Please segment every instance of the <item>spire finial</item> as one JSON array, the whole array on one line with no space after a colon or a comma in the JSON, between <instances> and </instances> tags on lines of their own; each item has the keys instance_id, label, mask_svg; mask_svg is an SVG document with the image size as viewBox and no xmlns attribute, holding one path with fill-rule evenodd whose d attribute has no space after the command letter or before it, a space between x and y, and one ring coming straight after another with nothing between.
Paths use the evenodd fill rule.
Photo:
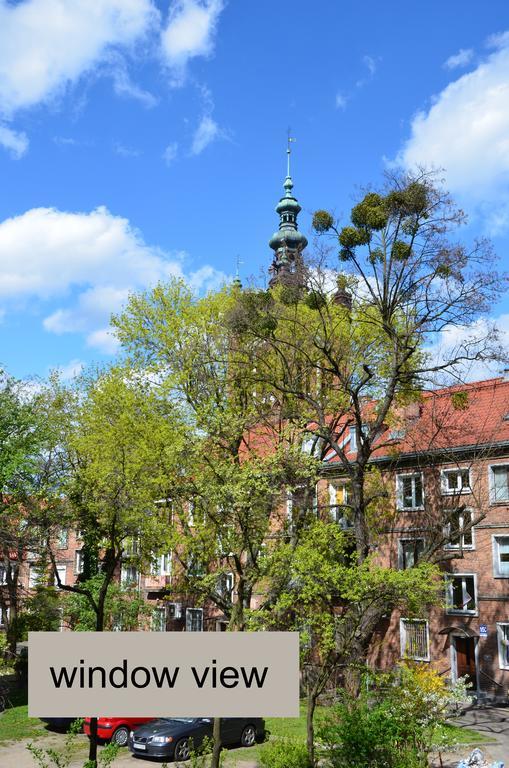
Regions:
<instances>
[{"instance_id":1,"label":"spire finial","mask_svg":"<svg viewBox=\"0 0 509 768\"><path fill-rule=\"evenodd\" d=\"M237 254L236 259L236 267L235 278L233 282L234 286L240 288L242 287L242 283L240 277L240 265L244 263L240 259L240 254Z\"/></svg>"},{"instance_id":2,"label":"spire finial","mask_svg":"<svg viewBox=\"0 0 509 768\"><path fill-rule=\"evenodd\" d=\"M296 139L295 138L291 136L291 129L292 128L288 127L287 136L287 176L289 179L290 175L290 169L291 143L296 141Z\"/></svg>"}]
</instances>

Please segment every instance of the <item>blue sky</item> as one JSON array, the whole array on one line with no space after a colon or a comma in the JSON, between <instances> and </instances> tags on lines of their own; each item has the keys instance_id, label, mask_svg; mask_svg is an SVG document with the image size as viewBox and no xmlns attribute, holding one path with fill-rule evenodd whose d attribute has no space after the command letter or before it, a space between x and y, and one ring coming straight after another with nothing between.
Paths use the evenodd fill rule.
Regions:
<instances>
[{"instance_id":1,"label":"blue sky","mask_svg":"<svg viewBox=\"0 0 509 768\"><path fill-rule=\"evenodd\" d=\"M58 366L65 377L85 363L106 360L116 346L108 330L108 316L121 307L128 291L147 287L170 274L182 274L200 292L233 276L238 255L243 279L265 272L272 258L267 242L278 223L274 212L285 173L286 130L292 127L295 192L303 207L299 227L309 235L311 211L324 206L346 216L359 186L378 183L388 162L411 168L416 162L445 168L447 184L471 218L464 236L489 235L506 266L509 237L509 10L504 0L430 2L424 7L397 0L388 3L327 0L285 2L234 0L0 0L0 305L1 363L15 376L44 375ZM509 300L493 308L493 317L509 337Z\"/></svg>"}]
</instances>

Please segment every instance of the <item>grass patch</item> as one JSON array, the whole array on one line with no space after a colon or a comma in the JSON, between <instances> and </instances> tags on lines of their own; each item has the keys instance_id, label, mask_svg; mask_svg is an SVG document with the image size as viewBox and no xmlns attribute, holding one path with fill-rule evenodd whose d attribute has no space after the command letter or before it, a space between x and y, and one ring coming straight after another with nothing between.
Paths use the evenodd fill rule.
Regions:
<instances>
[{"instance_id":1,"label":"grass patch","mask_svg":"<svg viewBox=\"0 0 509 768\"><path fill-rule=\"evenodd\" d=\"M26 692L15 691L10 694L9 697L13 705L0 714L0 743L28 739L35 739L47 733L42 722L37 718L29 718L28 713L27 696Z\"/></svg>"},{"instance_id":2,"label":"grass patch","mask_svg":"<svg viewBox=\"0 0 509 768\"><path fill-rule=\"evenodd\" d=\"M447 724L437 729L437 732L435 742L440 745L445 739L448 743L453 742L462 745L466 745L484 743L491 740L486 735L470 729L451 724Z\"/></svg>"},{"instance_id":3,"label":"grass patch","mask_svg":"<svg viewBox=\"0 0 509 768\"><path fill-rule=\"evenodd\" d=\"M269 739L282 738L290 738L304 743L306 739L306 704L301 701L299 718L266 718L266 728L269 733ZM437 729L436 743L451 742L462 745L473 745L489 741L484 735L476 731L450 724ZM262 745L258 744L252 747L230 750L226 750L225 762L229 767L249 761L258 761L260 756L260 749ZM327 707L317 707L315 719L315 727L318 723L320 714L327 711Z\"/></svg>"}]
</instances>

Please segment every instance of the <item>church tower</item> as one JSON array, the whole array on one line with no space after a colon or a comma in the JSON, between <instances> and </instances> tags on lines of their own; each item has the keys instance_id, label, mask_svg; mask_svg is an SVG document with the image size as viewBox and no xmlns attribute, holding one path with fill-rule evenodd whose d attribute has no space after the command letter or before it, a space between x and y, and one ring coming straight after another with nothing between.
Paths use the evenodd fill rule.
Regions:
<instances>
[{"instance_id":1,"label":"church tower","mask_svg":"<svg viewBox=\"0 0 509 768\"><path fill-rule=\"evenodd\" d=\"M290 284L294 285L302 281L302 261L301 254L308 243L307 238L298 230L297 219L301 207L293 194L293 181L290 174L290 137L287 152L287 174L284 184L285 193L279 202L275 210L280 216L279 230L270 238L269 245L274 251L273 261L269 270L271 278L268 284L272 287L279 283Z\"/></svg>"}]
</instances>

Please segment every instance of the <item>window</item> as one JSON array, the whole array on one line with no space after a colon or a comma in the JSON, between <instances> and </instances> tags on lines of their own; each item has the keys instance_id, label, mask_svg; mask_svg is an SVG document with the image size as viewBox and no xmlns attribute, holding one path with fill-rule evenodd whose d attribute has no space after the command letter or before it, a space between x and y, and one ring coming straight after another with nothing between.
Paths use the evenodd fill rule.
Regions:
<instances>
[{"instance_id":1,"label":"window","mask_svg":"<svg viewBox=\"0 0 509 768\"><path fill-rule=\"evenodd\" d=\"M493 536L493 552L494 574L497 577L505 577L509 578L509 536Z\"/></svg>"},{"instance_id":2,"label":"window","mask_svg":"<svg viewBox=\"0 0 509 768\"><path fill-rule=\"evenodd\" d=\"M82 550L78 550L75 554L75 573L78 575L83 573L84 567L84 554Z\"/></svg>"},{"instance_id":3,"label":"window","mask_svg":"<svg viewBox=\"0 0 509 768\"><path fill-rule=\"evenodd\" d=\"M69 532L66 528L62 528L59 532L57 539L57 545L58 549L64 550L68 548Z\"/></svg>"},{"instance_id":4,"label":"window","mask_svg":"<svg viewBox=\"0 0 509 768\"><path fill-rule=\"evenodd\" d=\"M398 509L419 509L423 507L423 494L422 473L409 474L398 475L397 480L397 487Z\"/></svg>"},{"instance_id":5,"label":"window","mask_svg":"<svg viewBox=\"0 0 509 768\"><path fill-rule=\"evenodd\" d=\"M476 578L474 574L460 574L456 575L450 575L446 577L446 595L447 613L475 614L477 610L476 591Z\"/></svg>"},{"instance_id":6,"label":"window","mask_svg":"<svg viewBox=\"0 0 509 768\"><path fill-rule=\"evenodd\" d=\"M401 654L402 658L405 658L422 661L430 661L429 636L429 631L428 622L424 620L418 620L400 619Z\"/></svg>"},{"instance_id":7,"label":"window","mask_svg":"<svg viewBox=\"0 0 509 768\"><path fill-rule=\"evenodd\" d=\"M358 447L357 432L357 426L352 425L351 427L350 425L350 452L356 452Z\"/></svg>"},{"instance_id":8,"label":"window","mask_svg":"<svg viewBox=\"0 0 509 768\"><path fill-rule=\"evenodd\" d=\"M29 567L29 588L34 588L41 582L43 577L43 573L41 569L41 566L32 564Z\"/></svg>"},{"instance_id":9,"label":"window","mask_svg":"<svg viewBox=\"0 0 509 768\"><path fill-rule=\"evenodd\" d=\"M152 617L152 631L156 631L160 632L162 631L166 631L166 609L163 607L158 607L153 610Z\"/></svg>"},{"instance_id":10,"label":"window","mask_svg":"<svg viewBox=\"0 0 509 768\"><path fill-rule=\"evenodd\" d=\"M492 502L509 501L509 465L494 465L490 467L491 478L490 476L490 498Z\"/></svg>"},{"instance_id":11,"label":"window","mask_svg":"<svg viewBox=\"0 0 509 768\"><path fill-rule=\"evenodd\" d=\"M7 582L7 567L4 563L0 563L0 585L5 585Z\"/></svg>"},{"instance_id":12,"label":"window","mask_svg":"<svg viewBox=\"0 0 509 768\"><path fill-rule=\"evenodd\" d=\"M66 566L64 565L57 565L56 567L56 571L58 574L61 583L65 585L66 583ZM58 586L57 576L55 573L54 580L54 586Z\"/></svg>"},{"instance_id":13,"label":"window","mask_svg":"<svg viewBox=\"0 0 509 768\"><path fill-rule=\"evenodd\" d=\"M497 626L498 643L499 665L501 669L509 669L509 623L499 623Z\"/></svg>"},{"instance_id":14,"label":"window","mask_svg":"<svg viewBox=\"0 0 509 768\"><path fill-rule=\"evenodd\" d=\"M234 574L230 572L219 574L217 588L220 595L224 599L233 599L234 581Z\"/></svg>"},{"instance_id":15,"label":"window","mask_svg":"<svg viewBox=\"0 0 509 768\"><path fill-rule=\"evenodd\" d=\"M132 536L125 539L124 550L124 555L127 557L131 557L137 555L139 551L139 542L137 538Z\"/></svg>"},{"instance_id":16,"label":"window","mask_svg":"<svg viewBox=\"0 0 509 768\"><path fill-rule=\"evenodd\" d=\"M160 558L160 576L170 576L172 571L172 557L171 553L165 553Z\"/></svg>"},{"instance_id":17,"label":"window","mask_svg":"<svg viewBox=\"0 0 509 768\"><path fill-rule=\"evenodd\" d=\"M450 549L473 549L474 545L473 528L472 529L473 514L472 510L466 509L460 509L456 510L451 510L448 515L449 521L444 529L444 535L448 540L446 547Z\"/></svg>"},{"instance_id":18,"label":"window","mask_svg":"<svg viewBox=\"0 0 509 768\"><path fill-rule=\"evenodd\" d=\"M121 579L122 585L127 587L136 585L138 580L138 573L136 567L128 565L123 565L121 571Z\"/></svg>"},{"instance_id":19,"label":"window","mask_svg":"<svg viewBox=\"0 0 509 768\"><path fill-rule=\"evenodd\" d=\"M351 494L349 486L346 482L329 483L329 496L331 515L334 520L341 528L346 529L351 527L350 510Z\"/></svg>"},{"instance_id":20,"label":"window","mask_svg":"<svg viewBox=\"0 0 509 768\"><path fill-rule=\"evenodd\" d=\"M445 494L451 495L471 492L470 479L470 470L468 469L462 468L458 469L443 470L441 475L442 493Z\"/></svg>"},{"instance_id":21,"label":"window","mask_svg":"<svg viewBox=\"0 0 509 768\"><path fill-rule=\"evenodd\" d=\"M203 610L194 608L186 608L186 631L194 632L199 631L203 631Z\"/></svg>"},{"instance_id":22,"label":"window","mask_svg":"<svg viewBox=\"0 0 509 768\"><path fill-rule=\"evenodd\" d=\"M4 626L9 619L10 613L10 609L9 607L5 608L4 607L0 607L0 626Z\"/></svg>"},{"instance_id":23,"label":"window","mask_svg":"<svg viewBox=\"0 0 509 768\"><path fill-rule=\"evenodd\" d=\"M421 537L416 539L400 539L398 543L399 544L398 561L400 569L407 569L416 565L420 556L424 550L424 541Z\"/></svg>"}]
</instances>

